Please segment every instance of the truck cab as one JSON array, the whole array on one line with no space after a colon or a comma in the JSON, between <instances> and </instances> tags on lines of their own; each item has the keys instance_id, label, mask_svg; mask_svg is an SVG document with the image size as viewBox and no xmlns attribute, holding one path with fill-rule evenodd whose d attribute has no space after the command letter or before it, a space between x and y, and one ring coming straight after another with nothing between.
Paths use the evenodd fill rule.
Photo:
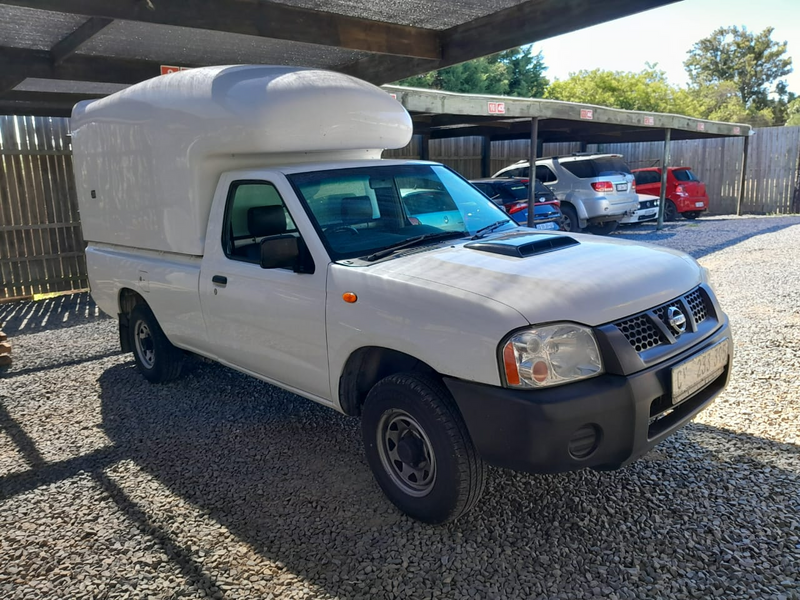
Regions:
<instances>
[{"instance_id":1,"label":"truck cab","mask_svg":"<svg viewBox=\"0 0 800 600\"><path fill-rule=\"evenodd\" d=\"M242 66L196 69L147 81L101 100L79 104L72 115L75 166L92 294L102 310L118 319L121 347L132 352L141 375L157 385L179 378L185 359L199 355L360 419L365 453L378 485L399 509L420 520L438 524L465 514L481 497L487 464L533 473L622 468L682 426L714 399L727 383L732 363L730 327L703 270L692 258L674 251L572 233L546 232L521 227L457 173L435 162L380 159L381 149L405 146L412 135L406 110L381 89L340 74L282 67Z\"/></svg>"}]
</instances>

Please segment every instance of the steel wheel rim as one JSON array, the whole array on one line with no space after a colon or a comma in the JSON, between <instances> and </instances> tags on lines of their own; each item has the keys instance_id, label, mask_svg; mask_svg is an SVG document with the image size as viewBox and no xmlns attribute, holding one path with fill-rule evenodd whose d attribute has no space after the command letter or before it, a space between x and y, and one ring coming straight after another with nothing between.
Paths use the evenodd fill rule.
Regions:
<instances>
[{"instance_id":1,"label":"steel wheel rim","mask_svg":"<svg viewBox=\"0 0 800 600\"><path fill-rule=\"evenodd\" d=\"M436 479L436 461L432 446L426 433L417 420L408 413L398 409L390 409L383 413L377 429L377 444L382 465L394 483L407 494L416 497L426 496L432 490Z\"/></svg>"},{"instance_id":2,"label":"steel wheel rim","mask_svg":"<svg viewBox=\"0 0 800 600\"><path fill-rule=\"evenodd\" d=\"M155 358L154 341L149 326L143 321L138 321L135 326L134 335L136 349L138 357L144 366L148 369L154 367Z\"/></svg>"}]
</instances>

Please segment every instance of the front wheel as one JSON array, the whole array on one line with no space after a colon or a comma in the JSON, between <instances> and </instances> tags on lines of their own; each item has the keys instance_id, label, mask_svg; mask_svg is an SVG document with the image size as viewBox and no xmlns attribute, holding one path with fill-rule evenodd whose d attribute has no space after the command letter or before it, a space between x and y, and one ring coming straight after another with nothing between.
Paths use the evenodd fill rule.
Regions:
<instances>
[{"instance_id":1,"label":"front wheel","mask_svg":"<svg viewBox=\"0 0 800 600\"><path fill-rule=\"evenodd\" d=\"M129 318L129 327L130 343L138 369L147 380L153 383L163 383L179 377L185 357L182 351L171 344L158 323L150 308L145 305L137 305L133 310Z\"/></svg>"},{"instance_id":2,"label":"front wheel","mask_svg":"<svg viewBox=\"0 0 800 600\"><path fill-rule=\"evenodd\" d=\"M429 375L405 373L389 376L377 383L368 394L362 413L362 432L367 460L377 482L387 497L402 511L414 518L427 523L442 523L453 520L469 511L477 502L484 489L485 467L472 442L464 422L451 396L441 381Z\"/></svg>"},{"instance_id":3,"label":"front wheel","mask_svg":"<svg viewBox=\"0 0 800 600\"><path fill-rule=\"evenodd\" d=\"M619 225L619 221L608 221L603 223L591 225L588 226L587 229L590 233L597 235L608 235L613 232L617 229Z\"/></svg>"}]
</instances>

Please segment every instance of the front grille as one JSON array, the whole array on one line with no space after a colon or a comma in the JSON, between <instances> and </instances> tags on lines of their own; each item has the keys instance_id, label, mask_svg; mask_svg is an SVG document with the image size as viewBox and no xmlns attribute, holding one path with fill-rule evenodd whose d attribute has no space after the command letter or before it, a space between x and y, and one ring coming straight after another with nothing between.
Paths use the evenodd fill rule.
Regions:
<instances>
[{"instance_id":1,"label":"front grille","mask_svg":"<svg viewBox=\"0 0 800 600\"><path fill-rule=\"evenodd\" d=\"M615 323L614 324L625 337L638 354L669 342L667 338L654 320L658 319L669 331L669 326L667 314L670 307L675 307L685 312L685 306L689 307L696 326L703 322L709 316L708 300L699 287L681 297L640 314ZM687 332L692 330L687 322Z\"/></svg>"},{"instance_id":2,"label":"front grille","mask_svg":"<svg viewBox=\"0 0 800 600\"><path fill-rule=\"evenodd\" d=\"M616 325L637 352L641 352L665 343L667 340L646 315L640 315L631 318L616 324Z\"/></svg>"},{"instance_id":3,"label":"front grille","mask_svg":"<svg viewBox=\"0 0 800 600\"><path fill-rule=\"evenodd\" d=\"M695 321L698 325L708 317L708 311L705 299L699 288L698 288L685 296L685 300L689 306Z\"/></svg>"}]
</instances>

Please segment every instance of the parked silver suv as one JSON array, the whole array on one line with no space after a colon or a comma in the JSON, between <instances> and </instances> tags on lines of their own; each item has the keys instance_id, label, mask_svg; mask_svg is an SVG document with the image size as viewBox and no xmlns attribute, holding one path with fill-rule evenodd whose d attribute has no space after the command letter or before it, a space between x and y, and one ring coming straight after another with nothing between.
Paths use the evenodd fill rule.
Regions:
<instances>
[{"instance_id":1,"label":"parked silver suv","mask_svg":"<svg viewBox=\"0 0 800 600\"><path fill-rule=\"evenodd\" d=\"M566 218L565 229L578 232L584 229L595 234L607 235L616 229L622 219L639 209L634 177L620 154L588 154L582 153L536 160L536 178L552 189L561 203L561 210ZM493 177L530 177L529 162L523 160L499 171Z\"/></svg>"}]
</instances>

